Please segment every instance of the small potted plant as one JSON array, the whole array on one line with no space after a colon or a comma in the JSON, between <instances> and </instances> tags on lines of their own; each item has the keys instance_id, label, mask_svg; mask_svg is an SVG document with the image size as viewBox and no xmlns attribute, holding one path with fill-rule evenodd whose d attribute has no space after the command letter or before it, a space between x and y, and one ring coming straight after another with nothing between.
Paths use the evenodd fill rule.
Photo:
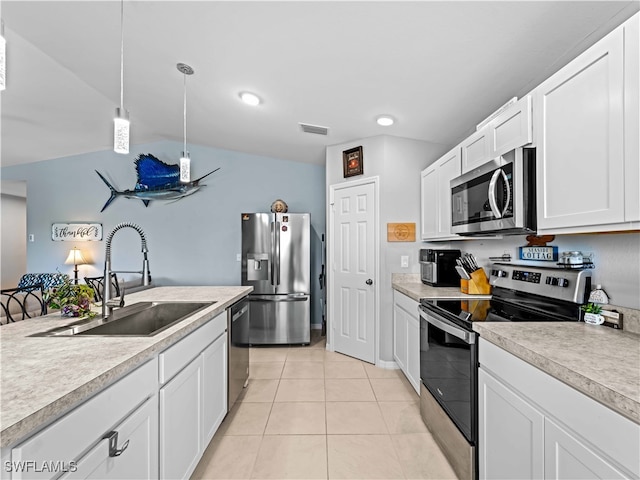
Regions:
<instances>
[{"instance_id":1,"label":"small potted plant","mask_svg":"<svg viewBox=\"0 0 640 480\"><path fill-rule=\"evenodd\" d=\"M48 307L55 310L59 309L62 316L71 317L82 317L86 316L91 317L95 316L95 313L91 311L94 295L94 291L89 285L81 284L73 284L69 279L65 279L64 283L51 288L45 292L44 299L47 303Z\"/></svg>"},{"instance_id":2,"label":"small potted plant","mask_svg":"<svg viewBox=\"0 0 640 480\"><path fill-rule=\"evenodd\" d=\"M604 322L604 318L601 314L602 310L601 306L595 303L588 303L580 308L584 311L584 321L587 323L598 325L602 324Z\"/></svg>"}]
</instances>

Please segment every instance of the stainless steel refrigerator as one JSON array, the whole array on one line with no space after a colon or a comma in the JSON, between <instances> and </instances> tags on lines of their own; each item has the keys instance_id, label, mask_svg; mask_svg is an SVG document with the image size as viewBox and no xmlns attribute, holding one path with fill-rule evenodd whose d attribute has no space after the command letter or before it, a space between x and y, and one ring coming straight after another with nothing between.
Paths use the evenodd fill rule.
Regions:
<instances>
[{"instance_id":1,"label":"stainless steel refrigerator","mask_svg":"<svg viewBox=\"0 0 640 480\"><path fill-rule=\"evenodd\" d=\"M241 213L242 231L242 285L251 286L255 289L248 297L250 309L250 344L255 345L284 344L308 344L310 340L310 213Z\"/></svg>"}]
</instances>

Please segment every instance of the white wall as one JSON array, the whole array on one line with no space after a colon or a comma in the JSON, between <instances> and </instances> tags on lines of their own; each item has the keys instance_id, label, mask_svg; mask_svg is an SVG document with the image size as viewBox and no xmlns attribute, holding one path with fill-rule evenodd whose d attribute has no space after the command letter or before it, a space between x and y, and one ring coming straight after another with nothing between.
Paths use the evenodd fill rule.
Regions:
<instances>
[{"instance_id":1,"label":"white wall","mask_svg":"<svg viewBox=\"0 0 640 480\"><path fill-rule=\"evenodd\" d=\"M16 287L22 275L27 272L26 224L27 212L27 202L25 196L20 196L5 194L3 184L3 192L0 197L1 211L1 288L9 288Z\"/></svg>"},{"instance_id":2,"label":"white wall","mask_svg":"<svg viewBox=\"0 0 640 480\"><path fill-rule=\"evenodd\" d=\"M327 189L326 198L329 199L328 186L356 179L376 176L380 177L380 216L380 223L378 232L380 248L379 267L380 274L379 283L379 306L380 336L378 340L378 357L384 362L393 361L392 343L393 339L392 322L392 299L391 274L395 272L410 272L412 264L417 263L417 253L419 249L420 193L420 171L433 162L446 150L443 145L390 136L376 136L327 148L326 175ZM343 176L342 151L358 146L363 146L363 176L345 178ZM387 242L387 223L405 223L416 223L416 242ZM406 269L400 268L400 259L401 255L408 255L410 267ZM331 283L331 269L328 269L328 282Z\"/></svg>"},{"instance_id":3,"label":"white wall","mask_svg":"<svg viewBox=\"0 0 640 480\"><path fill-rule=\"evenodd\" d=\"M106 236L121 222L134 222L143 229L147 238L151 274L155 285L239 285L241 281L240 265L235 256L240 252L242 212L266 212L275 199L281 198L288 204L290 212L309 212L311 216L311 255L312 323L320 324L321 318L318 277L320 270L321 237L325 230L325 174L323 166L289 161L219 149L190 145L192 178L196 178L218 167L222 168L202 182L205 186L193 195L174 202L152 201L146 209L140 200L119 197L101 213L101 209L109 196L109 190L94 171L99 170L119 190L134 188L136 180L134 160L140 153L150 153L168 163L177 163L183 145L178 142L158 142L153 144L132 146L130 155L118 155L111 151L97 152L30 164L2 167L2 178L26 180L29 193L27 201L27 233L35 235L35 243L28 243L27 272L73 272L73 265L63 265L69 250L76 245L92 258L93 264L79 266L79 277L103 275ZM133 229L119 230L112 243L112 267L117 270L140 270L142 265L139 236ZM101 223L104 231L103 242L55 242L51 240L51 225L57 223Z\"/></svg>"}]
</instances>

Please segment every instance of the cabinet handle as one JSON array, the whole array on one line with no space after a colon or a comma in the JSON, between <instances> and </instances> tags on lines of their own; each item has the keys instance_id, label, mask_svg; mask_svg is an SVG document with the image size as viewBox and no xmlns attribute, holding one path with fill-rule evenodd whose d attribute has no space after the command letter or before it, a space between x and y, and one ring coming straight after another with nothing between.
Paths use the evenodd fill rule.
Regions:
<instances>
[{"instance_id":1,"label":"cabinet handle","mask_svg":"<svg viewBox=\"0 0 640 480\"><path fill-rule=\"evenodd\" d=\"M114 457L119 456L127 449L129 444L129 440L126 441L122 447L122 448L118 449L118 431L112 431L104 435L103 439L109 439L109 457Z\"/></svg>"}]
</instances>

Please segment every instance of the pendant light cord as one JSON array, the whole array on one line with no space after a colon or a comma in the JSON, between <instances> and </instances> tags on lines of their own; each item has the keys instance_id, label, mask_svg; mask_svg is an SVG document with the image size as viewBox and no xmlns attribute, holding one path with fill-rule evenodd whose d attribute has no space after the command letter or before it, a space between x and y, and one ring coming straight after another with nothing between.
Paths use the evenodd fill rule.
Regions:
<instances>
[{"instance_id":1,"label":"pendant light cord","mask_svg":"<svg viewBox=\"0 0 640 480\"><path fill-rule=\"evenodd\" d=\"M124 68L124 24L123 26L124 20L124 16L123 12L124 8L124 0L121 0L121 60L120 64L121 69L120 76L121 83L120 96L120 108L124 111L123 93L124 89L123 88L124 76L123 72Z\"/></svg>"},{"instance_id":2,"label":"pendant light cord","mask_svg":"<svg viewBox=\"0 0 640 480\"><path fill-rule=\"evenodd\" d=\"M186 74L183 73L183 79L184 101L184 108L183 113L184 121L183 125L184 125L183 129L184 147L183 154L186 158L187 154L188 156L186 147L187 143L187 101L186 78Z\"/></svg>"}]
</instances>

